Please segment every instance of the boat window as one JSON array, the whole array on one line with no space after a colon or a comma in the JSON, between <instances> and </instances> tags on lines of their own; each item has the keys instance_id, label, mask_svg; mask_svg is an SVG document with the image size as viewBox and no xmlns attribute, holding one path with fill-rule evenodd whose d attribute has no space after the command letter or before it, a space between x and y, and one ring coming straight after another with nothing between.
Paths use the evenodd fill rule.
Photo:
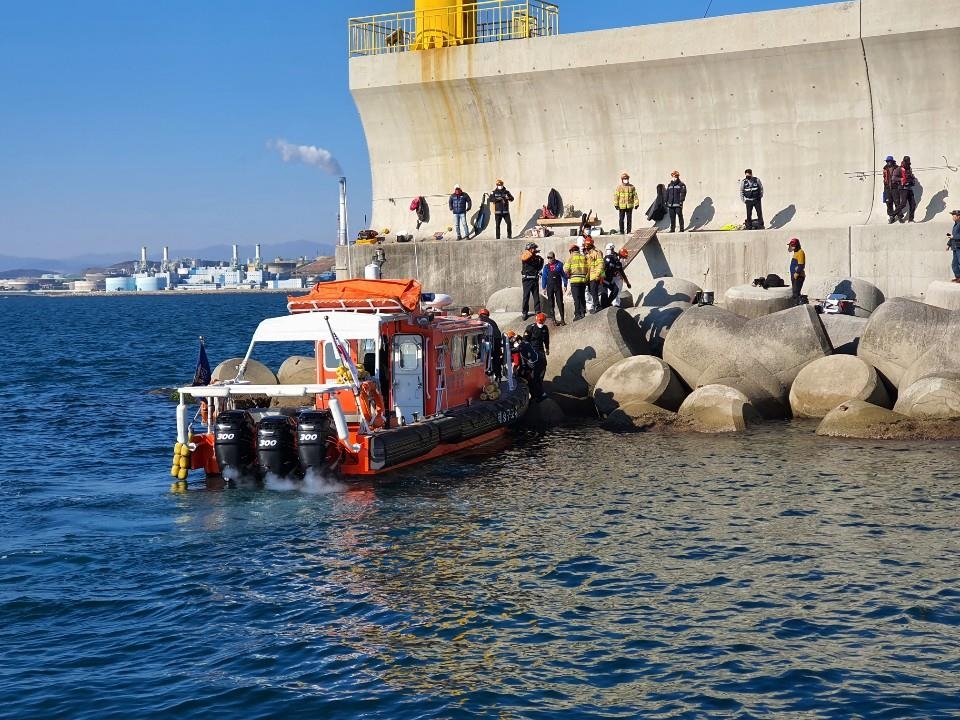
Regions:
<instances>
[{"instance_id":1,"label":"boat window","mask_svg":"<svg viewBox=\"0 0 960 720\"><path fill-rule=\"evenodd\" d=\"M463 366L464 348L464 337L459 335L451 337L450 344L450 353L451 369L458 369Z\"/></svg>"},{"instance_id":2,"label":"boat window","mask_svg":"<svg viewBox=\"0 0 960 720\"><path fill-rule=\"evenodd\" d=\"M399 345L399 366L404 369L410 371L419 369L420 365L419 350L419 343L412 339L402 341Z\"/></svg>"},{"instance_id":3,"label":"boat window","mask_svg":"<svg viewBox=\"0 0 960 720\"><path fill-rule=\"evenodd\" d=\"M327 370L336 370L341 364L339 356L333 344L329 342L324 342L323 346L324 358L324 368Z\"/></svg>"},{"instance_id":4,"label":"boat window","mask_svg":"<svg viewBox=\"0 0 960 720\"><path fill-rule=\"evenodd\" d=\"M466 354L464 364L466 366L478 364L482 359L482 350L484 338L484 333L467 336L466 341Z\"/></svg>"}]
</instances>

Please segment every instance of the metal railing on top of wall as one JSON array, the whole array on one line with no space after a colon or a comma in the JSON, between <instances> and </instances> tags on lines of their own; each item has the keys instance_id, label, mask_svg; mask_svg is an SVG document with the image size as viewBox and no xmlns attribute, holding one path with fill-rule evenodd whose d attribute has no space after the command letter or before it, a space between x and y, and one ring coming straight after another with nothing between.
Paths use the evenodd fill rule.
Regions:
<instances>
[{"instance_id":1,"label":"metal railing on top of wall","mask_svg":"<svg viewBox=\"0 0 960 720\"><path fill-rule=\"evenodd\" d=\"M559 9L557 5L541 0L530 0L515 2L500 0L465 0L456 5L427 9L375 15L348 19L349 57L429 49L479 43L559 35Z\"/></svg>"}]
</instances>

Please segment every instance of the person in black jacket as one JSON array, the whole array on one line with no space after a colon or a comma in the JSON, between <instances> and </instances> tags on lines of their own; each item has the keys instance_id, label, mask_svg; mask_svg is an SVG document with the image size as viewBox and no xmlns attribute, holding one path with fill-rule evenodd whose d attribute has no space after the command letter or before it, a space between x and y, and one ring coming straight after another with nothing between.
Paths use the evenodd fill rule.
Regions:
<instances>
[{"instance_id":1,"label":"person in black jacket","mask_svg":"<svg viewBox=\"0 0 960 720\"><path fill-rule=\"evenodd\" d=\"M522 300L522 319L527 320L530 314L529 309L529 301L531 296L533 297L534 311L539 314L542 310L539 289L540 274L544 264L544 260L539 254L538 244L529 241L520 257L521 261L521 275L523 295Z\"/></svg>"},{"instance_id":2,"label":"person in black jacket","mask_svg":"<svg viewBox=\"0 0 960 720\"><path fill-rule=\"evenodd\" d=\"M745 177L741 180L740 187L740 196L746 207L746 224L745 229L750 230L755 229L752 220L752 215L755 208L757 215L757 223L758 229L763 229L764 225L762 211L762 207L763 185L759 178L754 177L751 169L746 169L744 172Z\"/></svg>"},{"instance_id":3,"label":"person in black jacket","mask_svg":"<svg viewBox=\"0 0 960 720\"><path fill-rule=\"evenodd\" d=\"M645 214L648 220L657 223L665 217L667 213L665 201L665 185L661 184L657 184L656 189L656 198L651 204Z\"/></svg>"},{"instance_id":4,"label":"person in black jacket","mask_svg":"<svg viewBox=\"0 0 960 720\"><path fill-rule=\"evenodd\" d=\"M536 316L536 322L527 326L524 333L524 337L536 354L533 365L530 387L531 399L540 400L546 397L543 388L543 382L546 372L550 341L549 336L549 329L545 326L546 316L539 312Z\"/></svg>"},{"instance_id":5,"label":"person in black jacket","mask_svg":"<svg viewBox=\"0 0 960 720\"><path fill-rule=\"evenodd\" d=\"M679 228L680 232L684 232L685 228L683 214L683 203L685 199L687 191L686 185L680 179L680 175L678 170L674 170L671 174L671 182L666 186L664 200L670 216L670 233L675 232L677 219L679 219Z\"/></svg>"},{"instance_id":6,"label":"person in black jacket","mask_svg":"<svg viewBox=\"0 0 960 720\"><path fill-rule=\"evenodd\" d=\"M883 186L883 200L886 206L886 210L889 224L894 223L899 217L902 222L900 200L900 167L896 162L894 156L888 155L882 170Z\"/></svg>"},{"instance_id":7,"label":"person in black jacket","mask_svg":"<svg viewBox=\"0 0 960 720\"><path fill-rule=\"evenodd\" d=\"M512 238L512 227L509 204L514 201L514 196L505 188L503 179L497 179L495 189L489 194L489 200L494 203L496 239L501 239L501 221L505 221L506 225L508 239Z\"/></svg>"},{"instance_id":8,"label":"person in black jacket","mask_svg":"<svg viewBox=\"0 0 960 720\"><path fill-rule=\"evenodd\" d=\"M478 318L487 324L491 333L491 350L487 372L499 383L502 377L503 371L503 337L498 325L490 316L489 310L485 308L481 308L478 312Z\"/></svg>"}]
</instances>

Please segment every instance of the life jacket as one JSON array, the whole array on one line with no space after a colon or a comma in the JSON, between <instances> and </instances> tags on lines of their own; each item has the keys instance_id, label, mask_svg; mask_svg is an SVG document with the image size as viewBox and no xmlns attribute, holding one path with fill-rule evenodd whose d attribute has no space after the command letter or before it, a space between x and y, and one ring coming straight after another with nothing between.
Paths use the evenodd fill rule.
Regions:
<instances>
[{"instance_id":1,"label":"life jacket","mask_svg":"<svg viewBox=\"0 0 960 720\"><path fill-rule=\"evenodd\" d=\"M742 182L742 193L745 199L753 200L762 197L761 185L759 179L756 177L745 177Z\"/></svg>"},{"instance_id":2,"label":"life jacket","mask_svg":"<svg viewBox=\"0 0 960 720\"><path fill-rule=\"evenodd\" d=\"M571 284L585 284L587 281L587 269L588 271L587 261L584 255L579 253L571 253L565 266L565 272Z\"/></svg>"},{"instance_id":3,"label":"life jacket","mask_svg":"<svg viewBox=\"0 0 960 720\"><path fill-rule=\"evenodd\" d=\"M546 263L545 267L547 271L547 285L554 284L562 284L563 280L563 277L561 273L563 265L555 260L550 262Z\"/></svg>"}]
</instances>

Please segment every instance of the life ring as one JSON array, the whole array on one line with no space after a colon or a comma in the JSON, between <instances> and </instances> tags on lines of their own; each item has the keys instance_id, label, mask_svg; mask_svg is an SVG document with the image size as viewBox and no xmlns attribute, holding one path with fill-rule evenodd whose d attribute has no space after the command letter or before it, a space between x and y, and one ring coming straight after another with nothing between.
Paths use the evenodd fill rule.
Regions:
<instances>
[{"instance_id":1,"label":"life ring","mask_svg":"<svg viewBox=\"0 0 960 720\"><path fill-rule=\"evenodd\" d=\"M377 429L385 426L385 418L384 414L385 408L384 400L376 382L372 380L361 382L358 401L359 410L367 424L372 429Z\"/></svg>"}]
</instances>

